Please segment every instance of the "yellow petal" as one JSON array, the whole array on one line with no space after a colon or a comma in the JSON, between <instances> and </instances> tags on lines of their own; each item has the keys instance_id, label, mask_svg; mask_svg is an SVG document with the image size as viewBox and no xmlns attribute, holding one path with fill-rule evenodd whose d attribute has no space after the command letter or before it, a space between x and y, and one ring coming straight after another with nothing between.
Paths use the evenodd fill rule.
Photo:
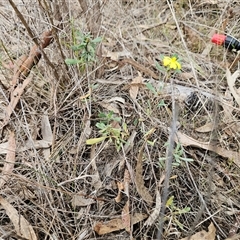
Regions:
<instances>
[{"instance_id":1,"label":"yellow petal","mask_svg":"<svg viewBox=\"0 0 240 240\"><path fill-rule=\"evenodd\" d=\"M169 66L169 65L171 62L171 58L170 57L166 57L166 55L163 59L163 65L165 66Z\"/></svg>"},{"instance_id":2,"label":"yellow petal","mask_svg":"<svg viewBox=\"0 0 240 240\"><path fill-rule=\"evenodd\" d=\"M181 69L181 64L178 62L176 62L177 69L181 70L179 69Z\"/></svg>"},{"instance_id":3,"label":"yellow petal","mask_svg":"<svg viewBox=\"0 0 240 240\"><path fill-rule=\"evenodd\" d=\"M176 64L177 63L172 61L169 66L170 69L176 69L177 68Z\"/></svg>"}]
</instances>

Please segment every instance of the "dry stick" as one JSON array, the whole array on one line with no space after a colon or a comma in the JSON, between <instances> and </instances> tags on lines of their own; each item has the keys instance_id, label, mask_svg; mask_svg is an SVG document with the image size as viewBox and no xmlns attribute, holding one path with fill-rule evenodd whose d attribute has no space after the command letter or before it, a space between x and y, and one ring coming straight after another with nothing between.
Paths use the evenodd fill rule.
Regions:
<instances>
[{"instance_id":1,"label":"dry stick","mask_svg":"<svg viewBox=\"0 0 240 240\"><path fill-rule=\"evenodd\" d=\"M129 64L131 65L140 71L146 74L147 75L151 76L153 78L158 80L159 78L159 76L153 72L153 71L148 68L145 67L137 62L133 60L128 58L124 58L124 59L119 61L119 68L123 67L125 64Z\"/></svg>"},{"instance_id":2,"label":"dry stick","mask_svg":"<svg viewBox=\"0 0 240 240\"><path fill-rule=\"evenodd\" d=\"M30 28L25 19L21 13L18 9L14 2L11 0L9 0L9 2L14 10L18 17L22 22L26 29L30 37L32 38L36 45L38 44L37 40L33 34L32 30Z\"/></svg>"},{"instance_id":3,"label":"dry stick","mask_svg":"<svg viewBox=\"0 0 240 240\"><path fill-rule=\"evenodd\" d=\"M57 32L56 34L58 28L62 29L63 27L61 21L62 21L62 17L60 11L59 4L57 3L53 3L55 8L54 12L51 11L49 6L47 4L45 0L44 1L44 3L46 7L46 11L49 18L52 26L54 26L52 30L53 35L55 40L57 44L57 46L59 50L63 61L66 69L68 72L68 67L66 63L65 62L66 57L64 55L61 44L60 43L59 36L58 38ZM54 14L54 19L56 19L59 23L56 27L54 24L53 17L52 17ZM41 5L43 9L45 9L42 4L40 0L38 0L40 7Z\"/></svg>"},{"instance_id":4,"label":"dry stick","mask_svg":"<svg viewBox=\"0 0 240 240\"><path fill-rule=\"evenodd\" d=\"M59 3L52 3L54 4L55 12L53 15L53 13L50 8L46 1L44 0L44 2L45 8L42 4L40 0L38 0L40 6L42 6L42 8L46 10L52 26L54 26L53 16L54 15L56 16L54 18L60 22L59 24L60 28L62 28L62 24L61 24L62 17L60 13ZM56 136L57 122L57 108L56 104L57 98L57 86L55 83L53 86L53 97L54 115L54 117L53 136ZM67 65L64 60L65 60L65 57L63 53L59 38L57 34L57 28L55 27L53 27L52 32L54 38L56 42L61 55L62 59L63 60L66 72L68 72L69 69ZM55 137L53 137L52 143L52 148L54 148L55 141ZM65 78L65 76L63 76L65 82L67 82L67 80Z\"/></svg>"},{"instance_id":5,"label":"dry stick","mask_svg":"<svg viewBox=\"0 0 240 240\"><path fill-rule=\"evenodd\" d=\"M13 84L12 93L18 82L18 80L23 81L24 81L30 72L33 66L35 66L39 61L42 55L46 61L48 65L52 68L55 78L57 81L60 79L55 67L54 66L49 59L43 50L45 48L53 41L53 29L45 32L43 34L42 40L38 41L36 37L34 35L31 29L23 16L15 4L12 0L9 0L9 2L13 8L16 13L18 17L26 28L29 35L31 37L35 44L31 50L30 53L28 57L19 68L13 78ZM54 146L54 139L53 137L52 146ZM55 111L56 113L56 108Z\"/></svg>"},{"instance_id":6,"label":"dry stick","mask_svg":"<svg viewBox=\"0 0 240 240\"><path fill-rule=\"evenodd\" d=\"M10 117L16 105L19 100L23 90L24 90L24 86L28 83L27 79L26 79L30 72L33 66L37 64L39 61L41 57L41 53L40 49L44 48L50 44L52 39L51 32L52 31L46 31L43 35L42 41L40 45L41 46L34 45L30 51L29 55L20 57L19 60L21 60L19 63L20 65L16 70L13 76L12 81L12 85L10 93L11 93L10 97L10 101L8 106L6 110L7 114L1 127L2 128L7 125L10 119ZM18 84L19 82L23 83L22 89L19 89L22 87ZM25 84L25 80L27 83Z\"/></svg>"},{"instance_id":7,"label":"dry stick","mask_svg":"<svg viewBox=\"0 0 240 240\"><path fill-rule=\"evenodd\" d=\"M52 41L52 31L50 30L43 33L41 43L38 45L34 45L31 49L29 54L19 67L13 77L12 83L14 88L18 83L20 81L24 81L29 74L33 66L37 65L42 55L42 49L43 49L49 45Z\"/></svg>"},{"instance_id":8,"label":"dry stick","mask_svg":"<svg viewBox=\"0 0 240 240\"><path fill-rule=\"evenodd\" d=\"M93 4L89 3L88 4L89 0L78 0L79 3L85 15L89 10L90 15L89 17L89 21L87 21L87 25L89 30L93 35L95 37L97 37L98 34L100 29L102 20L102 16L101 11L100 12L101 6L100 1L96 2L97 1L93 1Z\"/></svg>"},{"instance_id":9,"label":"dry stick","mask_svg":"<svg viewBox=\"0 0 240 240\"><path fill-rule=\"evenodd\" d=\"M230 70L238 64L240 60L240 50L239 52L238 50L237 55L234 60L229 67Z\"/></svg>"},{"instance_id":10,"label":"dry stick","mask_svg":"<svg viewBox=\"0 0 240 240\"><path fill-rule=\"evenodd\" d=\"M23 16L15 4L12 0L9 0L9 2L13 8L16 13L18 17L21 21L25 27L29 35L32 39L38 48L38 54L39 60L38 58L37 62L40 60L41 56L42 55L43 55L48 65L52 68L54 75L56 79L59 79L59 76L54 66L49 59L43 50L46 47L51 43L53 39L52 34L52 30L47 31L45 32L48 36L49 34L49 42L47 41L44 43L39 43L37 39L34 35L31 29ZM30 73L31 68L37 64L33 64L29 70Z\"/></svg>"},{"instance_id":11,"label":"dry stick","mask_svg":"<svg viewBox=\"0 0 240 240\"><path fill-rule=\"evenodd\" d=\"M163 228L165 215L166 205L168 197L169 191L169 182L171 174L172 168L173 155L174 147L174 140L177 130L177 120L178 116L179 108L178 104L175 102L174 95L172 95L172 124L169 139L169 143L167 151L167 156L165 164L166 172L162 197L162 206L160 214L160 219L158 232L157 237L158 240L162 239L163 232ZM171 83L172 87L173 87L173 82Z\"/></svg>"},{"instance_id":12,"label":"dry stick","mask_svg":"<svg viewBox=\"0 0 240 240\"><path fill-rule=\"evenodd\" d=\"M12 176L19 179L20 180L25 181L23 182L28 183L32 186L36 186L41 189L57 192L62 193L60 194L65 194L72 197L73 195L82 196L86 198L93 199L97 201L109 202L112 200L104 199L105 198L91 196L87 194L81 193L73 193L66 190L57 186L53 187L45 186L36 181L32 181L28 179L22 175L17 174L13 173L11 173L11 177Z\"/></svg>"}]
</instances>

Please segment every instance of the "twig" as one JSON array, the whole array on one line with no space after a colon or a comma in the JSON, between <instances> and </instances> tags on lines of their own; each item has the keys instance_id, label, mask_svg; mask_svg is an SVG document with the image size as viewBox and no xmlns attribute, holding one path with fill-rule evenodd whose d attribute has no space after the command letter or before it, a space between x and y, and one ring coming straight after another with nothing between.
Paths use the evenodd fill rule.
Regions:
<instances>
[{"instance_id":1,"label":"twig","mask_svg":"<svg viewBox=\"0 0 240 240\"><path fill-rule=\"evenodd\" d=\"M125 64L129 64L136 68L138 70L146 74L147 75L148 75L155 79L159 79L159 76L153 72L153 71L148 68L145 67L137 62L133 60L128 58L125 58L119 62L120 64L119 68L123 67Z\"/></svg>"},{"instance_id":2,"label":"twig","mask_svg":"<svg viewBox=\"0 0 240 240\"><path fill-rule=\"evenodd\" d=\"M33 33L31 29L23 16L15 4L12 0L9 0L9 2L13 8L16 13L18 17L21 21L25 27L29 35L32 39L34 41L35 45L33 48L35 48L36 52L35 53L39 56L36 56L35 61L37 58L37 64L40 59L42 55L43 55L47 63L53 70L54 75L56 79L59 79L59 76L54 66L51 62L47 56L44 52L43 49L46 47L53 41L52 30L47 31L44 33L43 34L43 42L41 42L41 38L39 41ZM29 72L34 65L36 65L36 63L32 63L31 65L29 62L29 66L31 66L31 68L29 68ZM48 42L46 38L50 38L48 40Z\"/></svg>"},{"instance_id":3,"label":"twig","mask_svg":"<svg viewBox=\"0 0 240 240\"><path fill-rule=\"evenodd\" d=\"M164 218L169 191L169 182L172 170L173 153L174 149L174 144L175 140L174 140L177 130L177 120L179 112L179 108L177 103L176 102L173 93L172 96L172 124L169 139L169 143L167 151L166 166L166 173L162 197L162 206L160 214L160 220L158 232L157 237L158 240L162 239L164 220ZM171 82L173 88L173 81L172 83Z\"/></svg>"}]
</instances>

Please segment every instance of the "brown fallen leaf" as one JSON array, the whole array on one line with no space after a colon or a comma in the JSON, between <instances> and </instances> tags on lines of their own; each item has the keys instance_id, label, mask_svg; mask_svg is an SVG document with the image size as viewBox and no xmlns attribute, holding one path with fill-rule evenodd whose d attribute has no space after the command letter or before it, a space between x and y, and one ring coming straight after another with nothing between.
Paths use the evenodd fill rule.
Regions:
<instances>
[{"instance_id":1,"label":"brown fallen leaf","mask_svg":"<svg viewBox=\"0 0 240 240\"><path fill-rule=\"evenodd\" d=\"M41 127L41 131L43 139L44 140L50 142L52 141L53 136L51 127L48 115L47 116L47 112L45 112L42 118Z\"/></svg>"},{"instance_id":2,"label":"brown fallen leaf","mask_svg":"<svg viewBox=\"0 0 240 240\"><path fill-rule=\"evenodd\" d=\"M41 126L41 130L43 139L44 140L48 142L52 143L53 137L52 131L48 115L47 116L47 112L45 112L42 118ZM50 148L45 148L43 151L44 158L47 160L49 160L50 154Z\"/></svg>"},{"instance_id":3,"label":"brown fallen leaf","mask_svg":"<svg viewBox=\"0 0 240 240\"><path fill-rule=\"evenodd\" d=\"M162 206L160 193L158 190L156 193L156 205L153 211L146 221L145 220L144 226L152 226L155 222L159 216L161 209Z\"/></svg>"},{"instance_id":4,"label":"brown fallen leaf","mask_svg":"<svg viewBox=\"0 0 240 240\"><path fill-rule=\"evenodd\" d=\"M214 122L210 122L208 123L207 123L204 125L195 129L195 131L203 133L210 132L214 130L215 127L216 129L216 124L212 123Z\"/></svg>"},{"instance_id":5,"label":"brown fallen leaf","mask_svg":"<svg viewBox=\"0 0 240 240\"><path fill-rule=\"evenodd\" d=\"M125 225L122 220L122 218L115 218L117 219L113 219L106 223L98 222L96 223L94 227L94 231L96 231L99 235L103 235L109 233L123 229L125 229ZM140 213L136 213L132 216L131 220L131 224L133 225L145 219L148 216L145 214Z\"/></svg>"},{"instance_id":6,"label":"brown fallen leaf","mask_svg":"<svg viewBox=\"0 0 240 240\"><path fill-rule=\"evenodd\" d=\"M135 77L132 81L130 85L129 91L130 97L134 100L136 100L139 90L139 85L140 87L143 83L143 79L142 76L140 72L138 72L139 76Z\"/></svg>"},{"instance_id":7,"label":"brown fallen leaf","mask_svg":"<svg viewBox=\"0 0 240 240\"><path fill-rule=\"evenodd\" d=\"M111 111L117 114L120 114L119 106L115 103L111 103L103 101L102 101L98 103L100 104L98 105L102 105L101 106L109 111Z\"/></svg>"},{"instance_id":8,"label":"brown fallen leaf","mask_svg":"<svg viewBox=\"0 0 240 240\"><path fill-rule=\"evenodd\" d=\"M124 186L123 182L117 182L118 189L118 193L117 197L115 197L116 204L117 203L119 203L121 201L122 197L122 192L124 188Z\"/></svg>"},{"instance_id":9,"label":"brown fallen leaf","mask_svg":"<svg viewBox=\"0 0 240 240\"><path fill-rule=\"evenodd\" d=\"M156 193L156 198L155 203L156 201L155 207L153 211L145 222L144 225L145 226L151 226L155 223L158 218L161 211L162 205L161 196L159 190L157 190ZM160 179L158 183L158 187L160 188L161 187L163 182L165 179L166 175L164 174L163 174Z\"/></svg>"},{"instance_id":10,"label":"brown fallen leaf","mask_svg":"<svg viewBox=\"0 0 240 240\"><path fill-rule=\"evenodd\" d=\"M5 183L6 183L9 178L12 171L14 167L15 159L16 147L15 136L14 132L10 132L9 137L8 143L6 149L7 150L6 161L5 161L1 175L0 182L0 189L2 188Z\"/></svg>"},{"instance_id":11,"label":"brown fallen leaf","mask_svg":"<svg viewBox=\"0 0 240 240\"><path fill-rule=\"evenodd\" d=\"M36 149L43 149L51 147L52 143L52 142L47 141L43 140L38 140L36 141L27 141L25 145L26 146L21 147L19 150L19 152L26 151L26 150L35 148Z\"/></svg>"},{"instance_id":12,"label":"brown fallen leaf","mask_svg":"<svg viewBox=\"0 0 240 240\"><path fill-rule=\"evenodd\" d=\"M17 235L22 238L28 240L37 240L37 237L33 229L33 228L27 220L21 215L18 212L9 202L0 196L0 203L6 212L6 213L12 222L13 224Z\"/></svg>"},{"instance_id":13,"label":"brown fallen leaf","mask_svg":"<svg viewBox=\"0 0 240 240\"><path fill-rule=\"evenodd\" d=\"M51 147L51 142L50 142L43 140L39 140L35 141L28 141L24 144L26 145L17 149L17 152L21 152L31 149L43 149ZM6 142L1 144L0 145L0 154L4 154L8 153L8 143Z\"/></svg>"},{"instance_id":14,"label":"brown fallen leaf","mask_svg":"<svg viewBox=\"0 0 240 240\"><path fill-rule=\"evenodd\" d=\"M79 192L73 196L72 201L71 200L72 205L74 208L78 206L82 207L91 205L91 204L95 203L95 200L93 199L87 198L83 196L85 193L81 191Z\"/></svg>"},{"instance_id":15,"label":"brown fallen leaf","mask_svg":"<svg viewBox=\"0 0 240 240\"><path fill-rule=\"evenodd\" d=\"M180 142L183 146L194 146L207 150L212 151L223 157L227 158L233 161L236 165L240 167L240 152L236 152L219 147L211 144L207 142L201 142L194 139L179 131L178 130L176 138L175 139L176 142Z\"/></svg>"},{"instance_id":16,"label":"brown fallen leaf","mask_svg":"<svg viewBox=\"0 0 240 240\"><path fill-rule=\"evenodd\" d=\"M207 232L204 230L201 231L195 234L190 237L188 237L180 239L181 240L215 240L216 229L213 223L211 223L208 228L208 232Z\"/></svg>"}]
</instances>

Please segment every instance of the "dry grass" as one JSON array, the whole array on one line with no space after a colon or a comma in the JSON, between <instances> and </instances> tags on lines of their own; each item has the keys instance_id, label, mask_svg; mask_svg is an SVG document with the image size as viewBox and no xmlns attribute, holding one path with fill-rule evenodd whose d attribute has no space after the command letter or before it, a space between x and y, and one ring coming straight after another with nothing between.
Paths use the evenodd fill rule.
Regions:
<instances>
[{"instance_id":1,"label":"dry grass","mask_svg":"<svg viewBox=\"0 0 240 240\"><path fill-rule=\"evenodd\" d=\"M158 226L162 220L158 218L149 226L144 226L144 220L134 225L129 233L124 229L101 236L94 231L95 224L100 221L104 222L121 216L123 208L129 200L131 216L136 213L151 214L155 208L156 191L160 191L162 199L164 184L159 181L164 177L169 166L166 161L160 166L160 159L166 157L169 134L173 114L172 101L176 101L179 108L177 119L178 131L200 142L206 142L210 145L238 153L240 148L239 116L239 107L232 97L227 85L225 76L227 64L231 64L235 55L215 46L210 47L210 34L221 30L224 19L229 19L227 33L239 38L239 13L234 10L232 17L229 11L235 1L217 1L216 5L199 1L131 1L103 1L102 5L89 4L88 12L83 12L80 5L86 1L60 1L59 6L51 1L42 1L14 1L35 36L39 38L42 32L52 28L52 23L59 26L54 32L55 41L44 50L45 54L37 65L31 70L32 81L25 90L7 126L3 129L1 143L8 142L10 129L15 133L17 148L14 169L1 191L1 196L14 206L17 210L33 227L38 239L157 239ZM168 196L174 196L174 206L180 209L191 208L189 212L176 215L168 207L165 213L164 231L162 239L180 239L208 227L212 221L217 229L217 239L226 239L237 222L240 209L239 188L239 167L237 160L224 158L219 152L191 144L184 147L183 156L195 160L188 163L182 161L180 165L172 167ZM0 115L4 119L4 109L8 105L10 82L13 76L12 61L29 52L34 43L8 1L0 1L1 76ZM77 66L66 66L63 60L72 56L72 30L77 29L83 32L88 32L89 28L96 29L95 35L103 36L102 46L97 50L98 61L81 72ZM125 135L125 141L129 140L131 144L124 143L118 153L113 143L105 141L92 146L86 145L85 140L101 136L95 124L100 121L98 114L110 112L110 107L121 120L120 124L126 124L129 135ZM158 71L154 65L161 55L170 56L177 53L182 59L182 73L166 78L165 74ZM154 200L152 205L146 202L136 186L136 167L138 159L143 148L142 161L144 184ZM4 209L1 209L0 234L3 239L20 239L16 234L14 225ZM133 100L130 96L129 91L131 80L138 76L139 71L143 76L144 82L139 89L137 100ZM129 196L124 192L119 203L114 200L118 194L118 182L124 182L126 170L130 173ZM185 105L186 97L193 91L201 98L195 107ZM34 142L50 137L51 148L35 147ZM200 132L196 130L207 123L215 123L213 130ZM178 93L171 94L171 84L186 87ZM144 67L159 75L159 80L153 79L144 71ZM126 57L138 63L140 67L130 64L120 63ZM118 61L111 60L112 52L120 52L122 55ZM6 154L0 154L1 169L6 161ZM157 94L147 88L144 83L150 83L158 92ZM155 130L146 139L154 143L145 145L146 135L151 129ZM88 21L93 16L100 16L96 21ZM176 219L183 225L182 230L178 225ZM230 109L231 120L227 114L227 109ZM106 51L110 52L110 57L100 57L108 55ZM61 14L62 24L58 25ZM237 70L235 65L230 71Z\"/></svg>"}]
</instances>

